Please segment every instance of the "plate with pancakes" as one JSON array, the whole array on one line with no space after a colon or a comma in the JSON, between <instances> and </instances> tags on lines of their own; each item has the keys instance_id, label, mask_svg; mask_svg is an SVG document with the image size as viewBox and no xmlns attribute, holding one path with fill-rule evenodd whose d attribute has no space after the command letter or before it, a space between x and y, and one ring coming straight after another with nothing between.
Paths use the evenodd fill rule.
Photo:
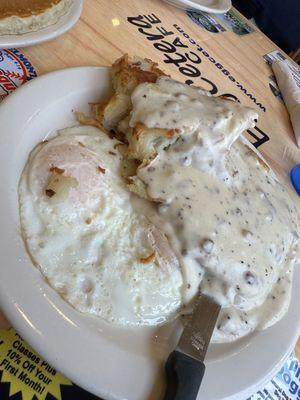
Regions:
<instances>
[{"instance_id":1,"label":"plate with pancakes","mask_svg":"<svg viewBox=\"0 0 300 400\"><path fill-rule=\"evenodd\" d=\"M69 30L77 21L80 17L84 0L0 0L0 48L24 47L47 41L53 39Z\"/></svg>"},{"instance_id":2,"label":"plate with pancakes","mask_svg":"<svg viewBox=\"0 0 300 400\"><path fill-rule=\"evenodd\" d=\"M123 56L109 68L93 67L70 68L44 75L21 87L0 104L0 117L3 131L0 137L1 203L0 213L3 229L0 233L2 262L0 270L0 306L20 335L52 365L82 387L106 400L159 400L164 394L164 361L177 342L199 289L223 306L207 357L206 375L198 397L209 400L246 399L266 378L274 373L295 344L300 328L297 288L300 284L299 257L299 237L298 214L287 192L257 150L242 136L242 132L255 124L257 112L238 103L209 95L204 90L175 81L150 60ZM18 118L11 118L11 109L18 110Z\"/></svg>"}]
</instances>

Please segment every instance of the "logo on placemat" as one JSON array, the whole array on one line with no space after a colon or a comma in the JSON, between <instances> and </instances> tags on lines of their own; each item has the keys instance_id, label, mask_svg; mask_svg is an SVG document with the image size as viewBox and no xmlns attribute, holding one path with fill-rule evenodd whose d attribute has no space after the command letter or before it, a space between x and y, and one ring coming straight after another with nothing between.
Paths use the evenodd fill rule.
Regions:
<instances>
[{"instance_id":1,"label":"logo on placemat","mask_svg":"<svg viewBox=\"0 0 300 400\"><path fill-rule=\"evenodd\" d=\"M187 15L191 18L191 20L197 24L197 25L202 27L208 31L214 33L223 32L227 30L217 21L209 14L204 12L191 10L187 10L189 11L186 11Z\"/></svg>"},{"instance_id":2,"label":"logo on placemat","mask_svg":"<svg viewBox=\"0 0 300 400\"><path fill-rule=\"evenodd\" d=\"M36 70L28 59L21 53L16 49L10 49L8 50L0 50L0 101L22 84L29 80L30 80L37 76Z\"/></svg>"},{"instance_id":3,"label":"logo on placemat","mask_svg":"<svg viewBox=\"0 0 300 400\"><path fill-rule=\"evenodd\" d=\"M217 18L236 34L239 35L243 35L248 34L254 32L254 28L248 24L244 18L235 11L231 9L227 13L221 14L217 14Z\"/></svg>"}]
</instances>

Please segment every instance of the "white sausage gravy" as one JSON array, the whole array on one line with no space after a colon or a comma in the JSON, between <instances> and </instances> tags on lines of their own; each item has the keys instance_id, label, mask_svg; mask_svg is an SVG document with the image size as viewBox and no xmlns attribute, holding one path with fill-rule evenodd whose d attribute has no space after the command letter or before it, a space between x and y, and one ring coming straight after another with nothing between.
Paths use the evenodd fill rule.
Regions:
<instances>
[{"instance_id":1,"label":"white sausage gravy","mask_svg":"<svg viewBox=\"0 0 300 400\"><path fill-rule=\"evenodd\" d=\"M213 337L214 342L223 342L235 340L256 329L263 329L277 322L286 312L290 301L292 272L291 268L297 258L299 234L296 209L284 188L246 140L239 135L245 130L253 126L257 116L256 112L235 102L227 101L209 96L202 91L177 82L167 77L162 77L155 83L146 83L138 86L132 96L133 109L131 114L130 127L140 122L150 128L175 129L181 133L176 142L161 152L147 165L137 170L137 177L145 183L149 198L155 201L161 218L160 223L180 262L184 279L183 296L186 304L194 297L199 287L202 292L211 296L223 306Z\"/></svg>"}]
</instances>

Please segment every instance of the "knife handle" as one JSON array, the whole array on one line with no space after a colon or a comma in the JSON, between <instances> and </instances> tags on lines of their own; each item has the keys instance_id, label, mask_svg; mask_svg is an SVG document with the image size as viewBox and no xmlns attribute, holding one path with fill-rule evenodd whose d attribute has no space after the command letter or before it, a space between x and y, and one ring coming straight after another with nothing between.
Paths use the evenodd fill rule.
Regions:
<instances>
[{"instance_id":1,"label":"knife handle","mask_svg":"<svg viewBox=\"0 0 300 400\"><path fill-rule=\"evenodd\" d=\"M169 356L165 366L167 378L167 386L164 400L196 400L199 389L204 375L205 369L204 363L175 350Z\"/></svg>"}]
</instances>

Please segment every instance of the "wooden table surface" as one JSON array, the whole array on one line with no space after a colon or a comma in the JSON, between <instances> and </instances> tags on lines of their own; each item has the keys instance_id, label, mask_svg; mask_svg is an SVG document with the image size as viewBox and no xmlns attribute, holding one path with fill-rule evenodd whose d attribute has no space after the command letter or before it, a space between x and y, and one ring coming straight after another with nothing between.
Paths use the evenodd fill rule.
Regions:
<instances>
[{"instance_id":1,"label":"wooden table surface","mask_svg":"<svg viewBox=\"0 0 300 400\"><path fill-rule=\"evenodd\" d=\"M160 67L175 78L182 81L191 81L195 84L211 91L215 94L228 94L236 96L243 104L251 106L259 112L258 131L253 131L257 138L248 135L252 142L264 142L258 147L288 188L296 204L300 208L300 201L290 184L288 175L291 167L300 162L300 151L296 146L287 111L281 100L274 96L269 86L272 71L262 56L279 48L255 27L252 33L240 36L226 28L226 32L212 33L199 26L189 18L185 12L168 5L158 0L85 0L83 12L79 21L69 32L54 40L22 50L40 74L67 67L90 65L98 66L103 65L109 66L115 59L126 53L150 58L158 62ZM298 357L300 357L300 342L297 347Z\"/></svg>"}]
</instances>

